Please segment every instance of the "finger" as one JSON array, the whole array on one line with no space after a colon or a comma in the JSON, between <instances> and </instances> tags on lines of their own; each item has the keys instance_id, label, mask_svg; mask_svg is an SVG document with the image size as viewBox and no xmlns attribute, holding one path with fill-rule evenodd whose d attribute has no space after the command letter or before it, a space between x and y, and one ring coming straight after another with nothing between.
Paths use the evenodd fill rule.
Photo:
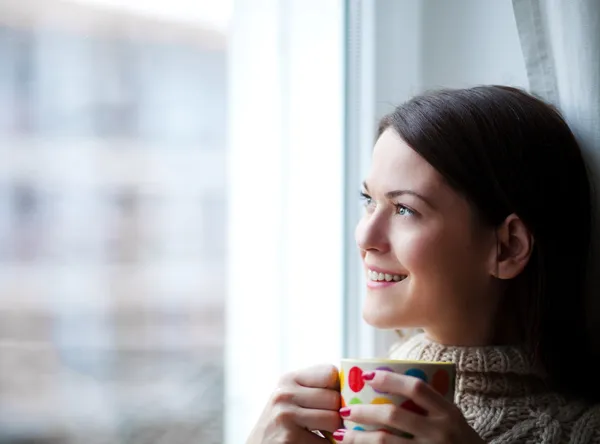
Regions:
<instances>
[{"instance_id":1,"label":"finger","mask_svg":"<svg viewBox=\"0 0 600 444\"><path fill-rule=\"evenodd\" d=\"M402 438L385 431L360 431L346 430L342 429L334 432L333 437L337 443L343 442L343 444L371 444L375 443L382 444L414 444L413 440L406 438Z\"/></svg>"},{"instance_id":2,"label":"finger","mask_svg":"<svg viewBox=\"0 0 600 444\"><path fill-rule=\"evenodd\" d=\"M312 388L297 386L294 391L291 401L295 404L301 407L313 409L338 411L341 406L341 397L339 392L331 389Z\"/></svg>"},{"instance_id":3,"label":"finger","mask_svg":"<svg viewBox=\"0 0 600 444\"><path fill-rule=\"evenodd\" d=\"M386 404L382 405L354 405L340 409L340 414L346 420L364 424L388 426L394 429L409 433L415 436L426 436L428 431L431 427L430 422L428 418L391 404Z\"/></svg>"},{"instance_id":4,"label":"finger","mask_svg":"<svg viewBox=\"0 0 600 444\"><path fill-rule=\"evenodd\" d=\"M306 429L313 430L322 430L332 432L338 429L343 425L338 411L307 409L298 407L294 409L294 420L297 425Z\"/></svg>"},{"instance_id":5,"label":"finger","mask_svg":"<svg viewBox=\"0 0 600 444\"><path fill-rule=\"evenodd\" d=\"M384 371L376 371L363 374L363 378L376 390L406 397L427 411L433 413L438 413L445 412L454 405L424 381L415 377Z\"/></svg>"},{"instance_id":6,"label":"finger","mask_svg":"<svg viewBox=\"0 0 600 444\"><path fill-rule=\"evenodd\" d=\"M311 367L295 372L292 376L294 382L305 387L330 389L339 390L339 370L333 365L326 364Z\"/></svg>"},{"instance_id":7,"label":"finger","mask_svg":"<svg viewBox=\"0 0 600 444\"><path fill-rule=\"evenodd\" d=\"M272 395L271 399L272 405L284 404L288 404L306 408L326 410L333 410L337 411L341 406L341 396L339 391L331 389L303 387L297 384L285 383L276 388Z\"/></svg>"}]
</instances>

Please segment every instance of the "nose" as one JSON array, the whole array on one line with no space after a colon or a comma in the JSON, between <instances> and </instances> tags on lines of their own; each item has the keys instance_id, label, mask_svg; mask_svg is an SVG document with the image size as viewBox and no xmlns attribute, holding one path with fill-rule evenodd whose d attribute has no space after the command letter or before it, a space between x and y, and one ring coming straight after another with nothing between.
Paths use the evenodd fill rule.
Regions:
<instances>
[{"instance_id":1,"label":"nose","mask_svg":"<svg viewBox=\"0 0 600 444\"><path fill-rule=\"evenodd\" d=\"M372 252L385 253L390 249L387 225L382 214L373 213L373 214L362 218L356 226L355 234L355 238L358 248L363 252Z\"/></svg>"}]
</instances>

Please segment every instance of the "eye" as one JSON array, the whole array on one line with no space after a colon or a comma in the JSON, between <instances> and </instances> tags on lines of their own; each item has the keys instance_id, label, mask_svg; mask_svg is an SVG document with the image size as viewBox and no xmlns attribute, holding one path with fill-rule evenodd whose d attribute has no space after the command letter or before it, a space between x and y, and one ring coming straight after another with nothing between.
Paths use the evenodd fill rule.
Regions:
<instances>
[{"instance_id":1,"label":"eye","mask_svg":"<svg viewBox=\"0 0 600 444\"><path fill-rule=\"evenodd\" d=\"M414 216L415 212L411 209L401 204L395 204L396 212L396 214L398 214L402 216Z\"/></svg>"},{"instance_id":2,"label":"eye","mask_svg":"<svg viewBox=\"0 0 600 444\"><path fill-rule=\"evenodd\" d=\"M363 201L363 206L367 209L371 209L373 208L375 204L373 200L370 196L363 192L361 192L360 195L360 200Z\"/></svg>"}]
</instances>

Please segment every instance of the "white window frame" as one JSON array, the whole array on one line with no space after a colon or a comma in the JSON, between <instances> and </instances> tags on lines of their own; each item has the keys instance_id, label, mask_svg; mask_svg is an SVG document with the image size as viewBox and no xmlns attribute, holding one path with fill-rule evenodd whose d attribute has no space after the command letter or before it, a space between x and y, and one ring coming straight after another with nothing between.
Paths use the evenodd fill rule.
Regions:
<instances>
[{"instance_id":1,"label":"white window frame","mask_svg":"<svg viewBox=\"0 0 600 444\"><path fill-rule=\"evenodd\" d=\"M344 221L345 184L344 113L345 106L344 59L345 8L343 0L235 0L231 30L229 73L229 223L227 324L225 420L225 444L238 444L244 442L280 376L286 371L320 362L337 363L343 354L343 278L346 232Z\"/></svg>"},{"instance_id":2,"label":"white window frame","mask_svg":"<svg viewBox=\"0 0 600 444\"><path fill-rule=\"evenodd\" d=\"M346 123L345 216L346 230L345 245L349 253L345 258L345 309L344 352L346 356L359 357L388 356L391 345L400 339L395 331L378 330L368 325L362 318L362 307L366 292L366 284L362 267L355 245L354 228L362 212L358 198L360 183L366 178L371 160L371 153L375 140L378 121L396 105L407 99L420 89L421 26L422 2L403 0L347 0L347 4Z\"/></svg>"},{"instance_id":3,"label":"white window frame","mask_svg":"<svg viewBox=\"0 0 600 444\"><path fill-rule=\"evenodd\" d=\"M344 355L350 357L372 357L380 354L380 334L362 320L362 307L366 288L361 260L355 245L354 228L360 217L362 210L359 199L360 183L366 176L375 134L376 117L375 100L375 61L375 16L376 8L375 1L347 0L346 38L346 123L345 127L346 141L345 172L345 236L344 240L347 252L344 267L345 300L344 309Z\"/></svg>"}]
</instances>

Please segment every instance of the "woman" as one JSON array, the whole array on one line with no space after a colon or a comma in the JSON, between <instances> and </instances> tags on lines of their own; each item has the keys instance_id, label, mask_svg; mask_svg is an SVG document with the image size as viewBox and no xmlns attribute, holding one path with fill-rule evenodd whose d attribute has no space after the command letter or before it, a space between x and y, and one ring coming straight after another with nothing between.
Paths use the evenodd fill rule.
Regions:
<instances>
[{"instance_id":1,"label":"woman","mask_svg":"<svg viewBox=\"0 0 600 444\"><path fill-rule=\"evenodd\" d=\"M543 102L519 90L499 85L467 89L438 91L408 101L382 120L372 159L371 170L363 185L365 213L356 230L356 239L363 260L368 289L362 317L371 325L385 329L419 328L424 331L392 350L392 359L452 360L458 367L455 404L449 403L418 379L379 371L366 376L374 388L408 397L429 412L425 417L390 405L354 405L340 409L335 367L313 367L284 376L249 439L248 444L271 443L317 444L325 441L308 430L330 430L337 441L349 444L410 442L390 434L341 430L340 416L359 422L383 424L414 434L412 442L443 443L600 443L600 388L586 328L584 296L591 237L591 201L589 180L577 141L558 112Z\"/></svg>"}]
</instances>

